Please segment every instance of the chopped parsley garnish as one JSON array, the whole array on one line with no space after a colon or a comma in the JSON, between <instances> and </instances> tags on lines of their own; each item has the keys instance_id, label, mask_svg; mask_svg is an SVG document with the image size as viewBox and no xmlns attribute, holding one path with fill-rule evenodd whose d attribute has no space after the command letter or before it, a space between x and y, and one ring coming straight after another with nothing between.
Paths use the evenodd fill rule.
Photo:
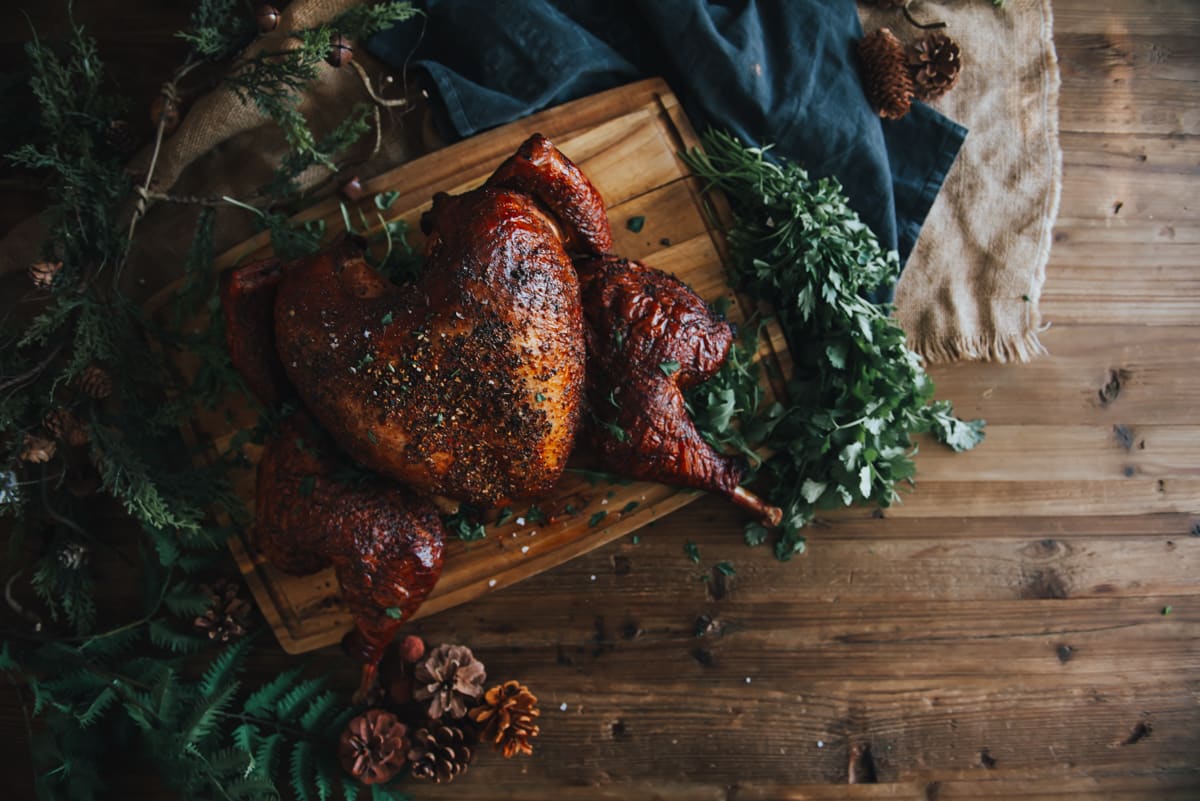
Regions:
<instances>
[{"instance_id":1,"label":"chopped parsley garnish","mask_svg":"<svg viewBox=\"0 0 1200 801\"><path fill-rule=\"evenodd\" d=\"M596 526L607 517L607 511L599 511L590 516L588 523L589 527L594 527Z\"/></svg>"},{"instance_id":2,"label":"chopped parsley garnish","mask_svg":"<svg viewBox=\"0 0 1200 801\"><path fill-rule=\"evenodd\" d=\"M685 553L692 562L698 564L701 559L699 548L695 543L690 540L687 540L684 545L684 549Z\"/></svg>"},{"instance_id":3,"label":"chopped parsley garnish","mask_svg":"<svg viewBox=\"0 0 1200 801\"><path fill-rule=\"evenodd\" d=\"M629 218L626 224L627 227L631 232L638 233L642 231L646 220L645 215L639 215Z\"/></svg>"},{"instance_id":4,"label":"chopped parsley garnish","mask_svg":"<svg viewBox=\"0 0 1200 801\"><path fill-rule=\"evenodd\" d=\"M669 360L660 363L659 368L665 375L670 376L679 370L681 365L677 360Z\"/></svg>"},{"instance_id":5,"label":"chopped parsley garnish","mask_svg":"<svg viewBox=\"0 0 1200 801\"><path fill-rule=\"evenodd\" d=\"M715 570L725 576L731 576L735 575L735 569L731 562L725 561L715 564Z\"/></svg>"},{"instance_id":6,"label":"chopped parsley garnish","mask_svg":"<svg viewBox=\"0 0 1200 801\"><path fill-rule=\"evenodd\" d=\"M775 556L784 561L805 550L803 531L818 509L869 503L886 506L898 499L897 486L914 475L912 434L928 432L958 452L974 447L982 438L984 422L956 419L948 401L933 401L933 385L919 359L908 349L905 334L884 305L869 299L892 285L899 274L899 261L851 209L837 180L811 178L798 164L768 157L766 148L747 147L728 134L713 130L702 136L703 150L694 149L683 156L694 173L728 199L734 218L729 235L732 281L749 297L771 303L779 325L793 347L794 375L803 379L803 389L782 402L766 404L755 359L759 325L740 325L743 341L734 345L724 366L712 379L688 392L687 402L704 437L718 448L746 455L756 467L755 449L768 448L777 455L762 473L765 497L783 510L783 522L774 543ZM744 537L749 545L765 541L768 532L748 526Z\"/></svg>"},{"instance_id":7,"label":"chopped parsley garnish","mask_svg":"<svg viewBox=\"0 0 1200 801\"><path fill-rule=\"evenodd\" d=\"M398 607L387 607L384 611L387 617L396 620L402 619L403 615L402 610Z\"/></svg>"},{"instance_id":8,"label":"chopped parsley garnish","mask_svg":"<svg viewBox=\"0 0 1200 801\"><path fill-rule=\"evenodd\" d=\"M627 442L630 438L629 434L621 427L612 423L602 421L600 424L605 431L619 442Z\"/></svg>"}]
</instances>

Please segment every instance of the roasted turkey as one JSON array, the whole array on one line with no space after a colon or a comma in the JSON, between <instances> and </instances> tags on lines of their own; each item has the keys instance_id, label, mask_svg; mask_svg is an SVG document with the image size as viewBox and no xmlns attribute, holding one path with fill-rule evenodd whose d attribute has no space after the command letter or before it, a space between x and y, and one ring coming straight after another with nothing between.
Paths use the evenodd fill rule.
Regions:
<instances>
[{"instance_id":1,"label":"roasted turkey","mask_svg":"<svg viewBox=\"0 0 1200 801\"><path fill-rule=\"evenodd\" d=\"M265 557L284 571L307 573L332 563L356 622L346 648L365 664L359 697L369 689L384 646L430 592L440 572L445 532L425 497L436 494L484 507L547 493L560 477L573 448L585 402L590 403L593 442L609 470L620 474L725 493L766 520L778 522L778 512L739 486L745 465L716 452L700 437L687 414L681 391L711 376L727 356L733 332L686 285L656 270L609 255L613 240L602 198L586 177L545 138L535 134L478 189L453 197L439 192L421 222L426 238L422 276L404 287L392 284L371 267L352 238L291 264L268 259L223 274L221 292L230 356L251 390L270 408L297 397L304 410L286 420L265 449L258 471L256 541Z\"/></svg>"}]
</instances>

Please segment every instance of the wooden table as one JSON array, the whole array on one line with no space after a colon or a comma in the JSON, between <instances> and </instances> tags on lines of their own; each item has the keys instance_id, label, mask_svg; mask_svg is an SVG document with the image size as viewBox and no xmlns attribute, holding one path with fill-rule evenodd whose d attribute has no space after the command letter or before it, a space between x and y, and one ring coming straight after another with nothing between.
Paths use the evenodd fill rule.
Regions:
<instances>
[{"instance_id":1,"label":"wooden table","mask_svg":"<svg viewBox=\"0 0 1200 801\"><path fill-rule=\"evenodd\" d=\"M940 392L965 415L989 419L988 440L978 451L957 457L930 446L918 457L919 489L881 518L864 509L828 517L810 532L810 554L787 565L740 544L740 515L722 500L704 499L642 532L486 599L418 623L428 640L471 643L494 676L517 676L537 689L545 712L535 758L504 764L490 753L450 788L414 787L419 798L912 798L1200 799L1200 213L1200 4L1190 0L1064 0L1055 3L1056 33L1063 74L1061 117L1065 164L1062 206L1043 304L1050 356L1030 365L960 364L932 369ZM107 0L84 8L118 72L140 87L183 15L169 4ZM9 692L0 695L0 736L8 799L31 796L20 712ZM738 570L717 597L682 551L687 538L699 545L705 566L730 559ZM846 787L850 750L868 745L878 784ZM349 688L356 668L332 649L315 656L313 668ZM260 681L293 661L264 639L248 681ZM135 768L117 783L130 799L170 797ZM30 204L8 187L0 220L10 225ZM26 28L13 23L3 28L9 65ZM696 637L697 621L709 617L723 633Z\"/></svg>"}]
</instances>

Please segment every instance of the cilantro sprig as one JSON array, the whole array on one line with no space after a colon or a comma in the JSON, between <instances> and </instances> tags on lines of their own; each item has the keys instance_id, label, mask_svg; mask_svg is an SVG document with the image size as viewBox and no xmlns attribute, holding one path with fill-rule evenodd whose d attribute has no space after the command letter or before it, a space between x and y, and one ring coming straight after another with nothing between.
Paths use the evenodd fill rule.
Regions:
<instances>
[{"instance_id":1,"label":"cilantro sprig","mask_svg":"<svg viewBox=\"0 0 1200 801\"><path fill-rule=\"evenodd\" d=\"M934 388L918 356L907 348L904 332L890 316L891 307L868 299L873 291L892 285L900 273L897 253L883 250L874 234L849 207L836 179L813 179L796 163L768 161L765 148L748 148L728 134L711 130L702 137L703 148L683 155L693 171L728 198L734 216L728 235L736 289L771 303L788 341L795 368L784 401L764 406L754 357L758 326L743 325L744 337L716 377L691 392L688 401L699 427L713 444L746 452L765 445L777 454L759 467L770 499L785 511L781 530L774 554L783 561L804 550L803 526L821 509L867 502L886 506L899 499L896 486L914 475L912 434L926 432L960 452L982 441L984 421L959 421L946 401L932 401ZM766 540L760 525L750 524L745 541L755 545Z\"/></svg>"}]
</instances>

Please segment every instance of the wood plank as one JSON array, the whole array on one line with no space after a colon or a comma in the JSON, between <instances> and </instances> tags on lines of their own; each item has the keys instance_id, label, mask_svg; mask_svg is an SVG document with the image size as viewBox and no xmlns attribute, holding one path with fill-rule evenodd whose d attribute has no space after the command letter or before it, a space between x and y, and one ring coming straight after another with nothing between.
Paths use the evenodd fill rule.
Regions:
<instances>
[{"instance_id":1,"label":"wood plank","mask_svg":"<svg viewBox=\"0 0 1200 801\"><path fill-rule=\"evenodd\" d=\"M969 477L973 480L1009 481L1041 477L1056 480L1098 480L1143 477L1200 477L1200 463L1195 456L1200 450L1200 431L1194 426L1148 426L1128 425L1106 426L1022 426L990 425L983 445L968 453L959 454L939 445L930 437L919 438L921 450L916 459L920 481L955 481Z\"/></svg>"},{"instance_id":2,"label":"wood plank","mask_svg":"<svg viewBox=\"0 0 1200 801\"><path fill-rule=\"evenodd\" d=\"M1062 73L1063 89L1060 98L1060 123L1062 130L1113 133L1200 134L1200 89L1193 80L1200 56L1200 38L1194 28L1156 36L1130 35L1114 25L1111 29L1087 33L1065 33L1055 38Z\"/></svg>"},{"instance_id":3,"label":"wood plank","mask_svg":"<svg viewBox=\"0 0 1200 801\"><path fill-rule=\"evenodd\" d=\"M1060 39L1068 34L1086 34L1114 30L1126 34L1147 37L1172 36L1181 32L1200 30L1200 8L1191 0L1138 0L1135 11L1133 4L1119 0L1108 0L1100 2L1064 2L1058 1L1053 6L1055 35Z\"/></svg>"},{"instance_id":4,"label":"wood plank","mask_svg":"<svg viewBox=\"0 0 1200 801\"><path fill-rule=\"evenodd\" d=\"M887 514L893 516L937 518L943 516L1048 515L1079 516L1096 515L1150 514L1174 512L1200 513L1200 479L1150 479L1135 477L1116 481L1055 481L1039 480L1007 481L998 486L995 482L974 480L950 482L918 481L918 490L903 496L902 502L888 508Z\"/></svg>"},{"instance_id":5,"label":"wood plank","mask_svg":"<svg viewBox=\"0 0 1200 801\"><path fill-rule=\"evenodd\" d=\"M936 385L938 397L953 400L960 415L986 418L991 424L1062 425L1195 425L1196 398L1200 392L1200 374L1194 368L1196 355L1200 350L1200 327L1169 326L1157 327L1093 325L1053 326L1041 336L1051 355L1024 365L996 364L934 364L929 371Z\"/></svg>"},{"instance_id":6,"label":"wood plank","mask_svg":"<svg viewBox=\"0 0 1200 801\"><path fill-rule=\"evenodd\" d=\"M696 541L705 559L700 566L667 556L683 554L684 536L672 537L661 567L651 572L644 568L657 554L622 544L605 563L584 562L577 568L560 570L562 585L587 597L617 586L622 594L647 600L655 596L680 603L714 593L699 580L713 581L712 564L728 560L738 571L734 581L722 581L721 588L770 585L754 594L794 605L806 602L846 603L959 601L1167 596L1180 599L1200 593L1200 538L1133 535L1063 539L1044 538L962 539L938 535L880 539L825 537L827 529L811 529L808 533L811 555L794 564L778 565L766 548L751 552L727 533L724 543ZM841 522L835 514L826 518L835 532ZM679 586L676 592L662 590L663 581ZM1163 604L1148 604L1144 609L1157 614ZM935 530L937 521L921 518L928 530ZM1111 569L1115 561L1129 567L1119 573ZM762 610L769 619L777 620L768 610ZM641 540L656 536L647 531ZM729 533L735 522L724 525Z\"/></svg>"},{"instance_id":7,"label":"wood plank","mask_svg":"<svg viewBox=\"0 0 1200 801\"><path fill-rule=\"evenodd\" d=\"M838 514L836 519L820 515L810 526L810 536L825 541L851 539L866 545L881 539L918 539L935 535L947 542L959 542L976 539L1021 539L1029 541L1102 537L1155 536L1169 542L1181 538L1200 536L1200 517L1194 514L1172 513L1141 515L1075 517L1016 517L1008 516L939 518L935 521L919 518L888 517L862 508L859 514ZM713 515L708 509L716 504L705 499L686 515L691 516Z\"/></svg>"}]
</instances>

